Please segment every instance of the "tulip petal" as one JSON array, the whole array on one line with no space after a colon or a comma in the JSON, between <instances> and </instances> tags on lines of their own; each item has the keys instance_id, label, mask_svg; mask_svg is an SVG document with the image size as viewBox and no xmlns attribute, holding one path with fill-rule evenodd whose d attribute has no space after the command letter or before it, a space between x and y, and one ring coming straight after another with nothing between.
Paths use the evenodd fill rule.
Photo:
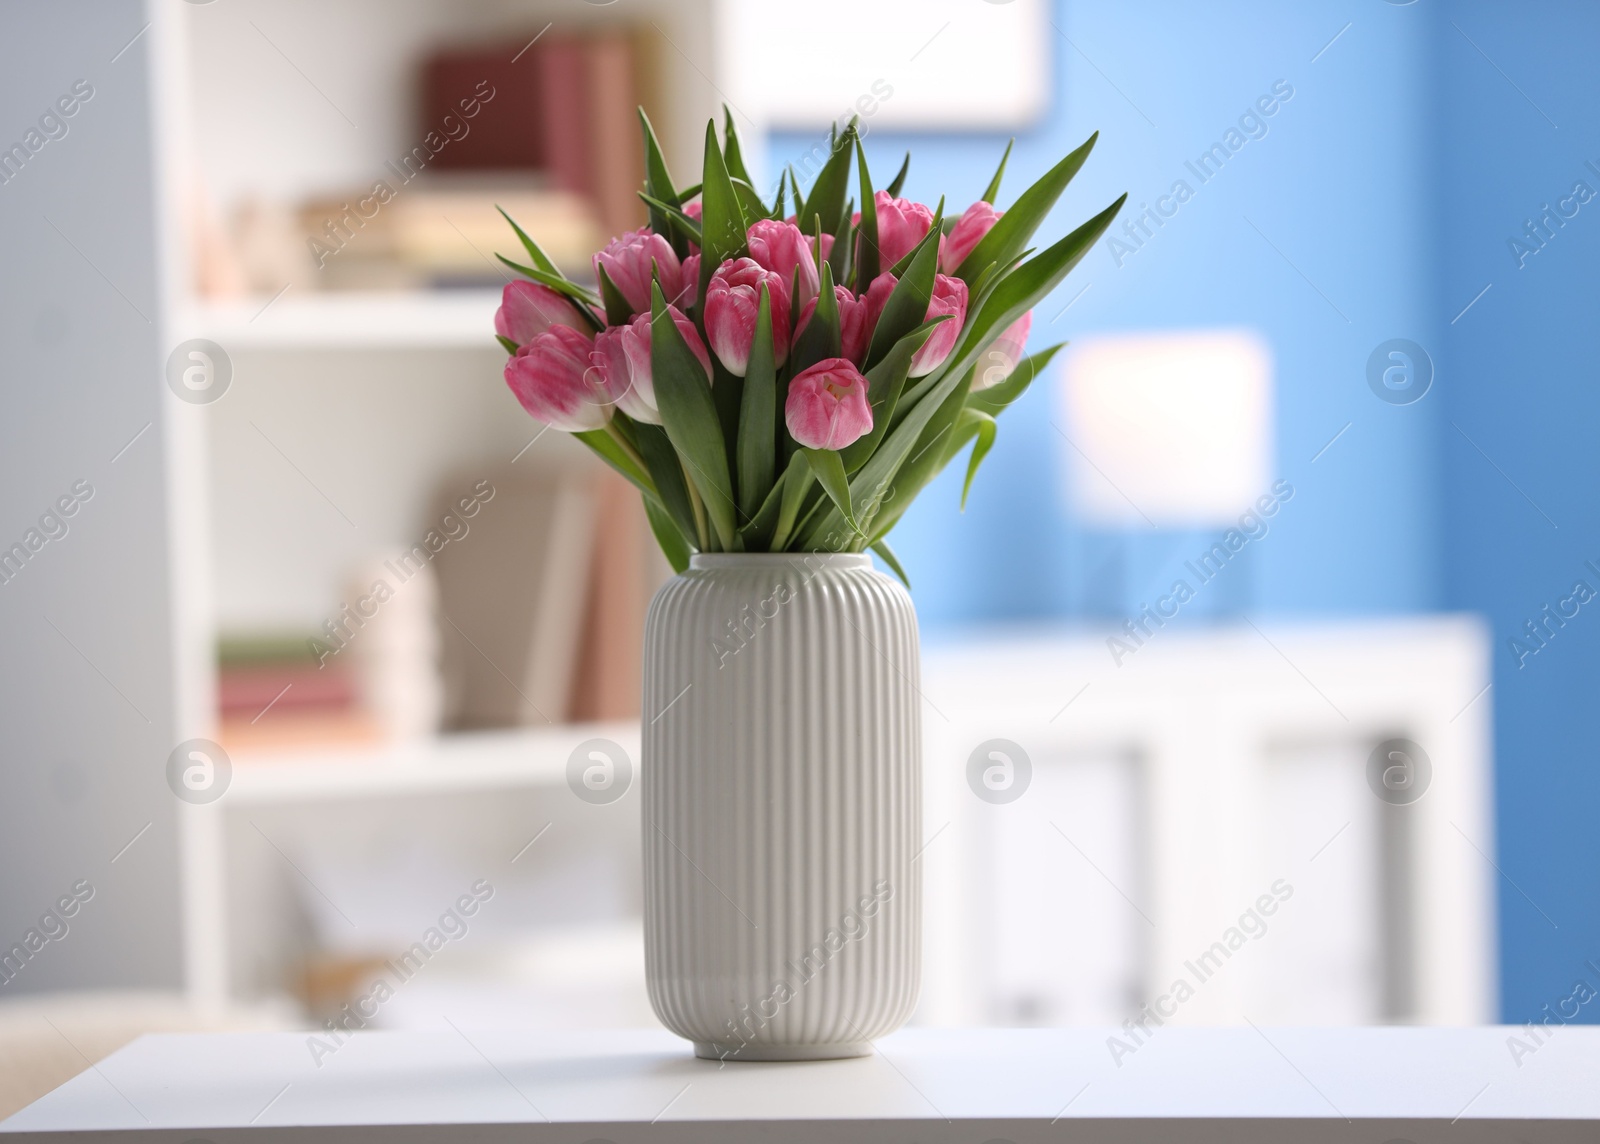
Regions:
<instances>
[{"instance_id":1,"label":"tulip petal","mask_svg":"<svg viewBox=\"0 0 1600 1144\"><path fill-rule=\"evenodd\" d=\"M772 294L764 282L760 290L755 328L744 379L735 449L741 514L754 520L773 483L775 466L774 450L778 383L774 349Z\"/></svg>"}]
</instances>

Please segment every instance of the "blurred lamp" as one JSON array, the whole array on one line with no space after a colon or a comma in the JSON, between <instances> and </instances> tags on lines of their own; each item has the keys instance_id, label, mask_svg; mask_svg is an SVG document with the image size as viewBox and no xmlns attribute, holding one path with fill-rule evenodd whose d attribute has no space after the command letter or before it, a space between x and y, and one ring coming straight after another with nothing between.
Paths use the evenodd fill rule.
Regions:
<instances>
[{"instance_id":1,"label":"blurred lamp","mask_svg":"<svg viewBox=\"0 0 1600 1144\"><path fill-rule=\"evenodd\" d=\"M1271 484L1272 382L1270 351L1260 337L1248 331L1196 331L1116 335L1086 339L1071 348L1061 375L1061 449L1067 459L1068 502L1082 520L1104 526L1212 527L1230 523Z\"/></svg>"}]
</instances>

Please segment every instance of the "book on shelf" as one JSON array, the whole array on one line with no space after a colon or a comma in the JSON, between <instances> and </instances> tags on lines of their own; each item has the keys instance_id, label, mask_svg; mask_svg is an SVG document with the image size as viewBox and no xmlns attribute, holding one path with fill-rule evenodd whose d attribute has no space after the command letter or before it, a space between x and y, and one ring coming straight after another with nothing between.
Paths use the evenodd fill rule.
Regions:
<instances>
[{"instance_id":1,"label":"book on shelf","mask_svg":"<svg viewBox=\"0 0 1600 1144\"><path fill-rule=\"evenodd\" d=\"M235 296L245 287L270 293L288 282L300 289L410 289L499 286L508 272L493 258L497 251L521 261L523 252L496 207L504 208L570 277L591 279L590 256L609 236L642 225L647 213L637 194L643 179L635 108L659 106L655 39L631 27L609 27L542 35L438 50L421 63L410 150L396 153L361 183L316 194L294 205L252 198L237 206L229 236L212 235L196 222L202 252L197 279L207 296Z\"/></svg>"},{"instance_id":2,"label":"book on shelf","mask_svg":"<svg viewBox=\"0 0 1600 1144\"><path fill-rule=\"evenodd\" d=\"M604 240L593 208L587 198L549 186L539 175L502 176L480 173L428 173L420 175L357 227L350 222L351 194L306 201L300 212L300 227L308 238L319 237L320 268L313 271L320 285L337 289L424 288L455 285L497 285L510 273L493 257L497 250L520 262L526 260L499 208L516 218L564 272L586 275L591 254Z\"/></svg>"},{"instance_id":3,"label":"book on shelf","mask_svg":"<svg viewBox=\"0 0 1600 1144\"><path fill-rule=\"evenodd\" d=\"M291 757L300 750L393 743L442 730L473 730L636 718L639 714L643 623L650 595L670 571L654 546L636 493L624 480L587 459L529 457L487 470L470 516L461 510L462 479L440 480L427 519L436 524L410 551L353 567L342 597L362 601L364 588L382 579L393 589L359 626L352 615L343 640L324 632L285 630L223 640L218 652L219 742L231 753Z\"/></svg>"},{"instance_id":4,"label":"book on shelf","mask_svg":"<svg viewBox=\"0 0 1600 1144\"><path fill-rule=\"evenodd\" d=\"M432 560L438 586L444 686L444 725L456 729L544 725L567 721L582 628L583 604L594 535L596 499L592 468L554 462L542 464L532 456L491 470L485 481L493 488L462 538L444 546ZM442 491L435 518L451 512L453 502L449 493Z\"/></svg>"},{"instance_id":5,"label":"book on shelf","mask_svg":"<svg viewBox=\"0 0 1600 1144\"><path fill-rule=\"evenodd\" d=\"M638 718L640 713L642 684L642 645L645 614L653 591L670 571L653 540L637 492L623 477L605 468L596 477L596 519L579 649L570 712L573 721L606 721Z\"/></svg>"},{"instance_id":6,"label":"book on shelf","mask_svg":"<svg viewBox=\"0 0 1600 1144\"><path fill-rule=\"evenodd\" d=\"M644 178L638 144L635 107L656 102L651 42L628 27L610 26L584 31L549 30L535 37L440 50L423 67L420 128L429 130L466 106L478 106L463 135L442 148L434 162L439 171L541 171L554 186L591 202L608 234L642 225L646 213L636 193Z\"/></svg>"},{"instance_id":7,"label":"book on shelf","mask_svg":"<svg viewBox=\"0 0 1600 1144\"><path fill-rule=\"evenodd\" d=\"M360 706L357 681L348 663L335 661L321 666L311 650L311 633L287 630L225 637L218 643L218 740L230 754L283 750L300 746L372 743L382 738L382 727Z\"/></svg>"}]
</instances>

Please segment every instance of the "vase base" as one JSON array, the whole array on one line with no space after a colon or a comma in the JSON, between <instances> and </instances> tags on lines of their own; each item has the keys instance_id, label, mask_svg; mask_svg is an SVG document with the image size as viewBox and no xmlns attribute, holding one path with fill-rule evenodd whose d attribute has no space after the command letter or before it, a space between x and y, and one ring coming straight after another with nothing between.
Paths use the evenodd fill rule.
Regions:
<instances>
[{"instance_id":1,"label":"vase base","mask_svg":"<svg viewBox=\"0 0 1600 1144\"><path fill-rule=\"evenodd\" d=\"M722 1061L764 1061L769 1062L847 1059L869 1056L874 1052L871 1042L866 1041L827 1044L767 1044L723 1045L710 1042L694 1042L695 1056L704 1059Z\"/></svg>"}]
</instances>

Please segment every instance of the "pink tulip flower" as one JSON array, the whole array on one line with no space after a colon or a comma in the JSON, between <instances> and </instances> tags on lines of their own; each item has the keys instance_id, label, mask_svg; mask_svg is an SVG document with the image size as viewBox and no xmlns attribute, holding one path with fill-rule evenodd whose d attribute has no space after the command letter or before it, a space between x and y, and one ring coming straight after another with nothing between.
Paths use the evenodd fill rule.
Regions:
<instances>
[{"instance_id":1,"label":"pink tulip flower","mask_svg":"<svg viewBox=\"0 0 1600 1144\"><path fill-rule=\"evenodd\" d=\"M752 224L747 233L748 256L764 269L776 273L787 284L795 282L795 273L798 267L798 294L801 304L816 296L820 288L819 270L814 255L813 246L796 226L790 223L764 219Z\"/></svg>"},{"instance_id":2,"label":"pink tulip flower","mask_svg":"<svg viewBox=\"0 0 1600 1144\"><path fill-rule=\"evenodd\" d=\"M869 309L867 300L856 296L846 286L835 286L835 296L839 312L841 336L841 353L859 368L863 363L869 346L874 323L869 321ZM796 342L814 314L818 301L814 299L806 303L799 316L795 337Z\"/></svg>"},{"instance_id":3,"label":"pink tulip flower","mask_svg":"<svg viewBox=\"0 0 1600 1144\"><path fill-rule=\"evenodd\" d=\"M779 365L786 359L789 345L790 307L788 283L782 276L763 267L750 257L724 261L707 285L704 320L710 347L726 369L736 376L745 376L755 333L761 286L764 282L769 290L774 352Z\"/></svg>"},{"instance_id":4,"label":"pink tulip flower","mask_svg":"<svg viewBox=\"0 0 1600 1144\"><path fill-rule=\"evenodd\" d=\"M944 315L953 315L952 319L936 326L929 338L913 357L909 371L909 377L920 377L930 373L944 363L954 348L965 320L968 298L968 288L962 280L936 273L933 291L926 317L931 319Z\"/></svg>"},{"instance_id":5,"label":"pink tulip flower","mask_svg":"<svg viewBox=\"0 0 1600 1144\"><path fill-rule=\"evenodd\" d=\"M871 431L874 420L868 398L869 383L853 363L844 358L832 358L818 362L791 380L785 407L785 420L790 435L803 447L836 450L846 447Z\"/></svg>"},{"instance_id":6,"label":"pink tulip flower","mask_svg":"<svg viewBox=\"0 0 1600 1144\"><path fill-rule=\"evenodd\" d=\"M619 406L632 418L660 423L653 381L651 316L647 314L640 314L621 330L621 342L629 368L630 389L619 400ZM667 311L687 344L704 369L708 383L712 378L712 369L709 355L692 322L675 307L669 305Z\"/></svg>"},{"instance_id":7,"label":"pink tulip flower","mask_svg":"<svg viewBox=\"0 0 1600 1144\"><path fill-rule=\"evenodd\" d=\"M647 381L643 388L635 385L625 343L628 326L612 326L596 334L590 356L591 385L607 393L617 409L637 421L660 425L660 416L654 403L654 394Z\"/></svg>"},{"instance_id":8,"label":"pink tulip flower","mask_svg":"<svg viewBox=\"0 0 1600 1144\"><path fill-rule=\"evenodd\" d=\"M885 191L877 191L874 197L881 269L887 270L898 262L916 246L929 231L933 220L933 211L925 205L901 198L893 198Z\"/></svg>"},{"instance_id":9,"label":"pink tulip flower","mask_svg":"<svg viewBox=\"0 0 1600 1144\"><path fill-rule=\"evenodd\" d=\"M521 347L556 324L586 332L587 324L571 301L556 291L539 283L518 279L509 282L503 287L502 302L495 315L496 332Z\"/></svg>"},{"instance_id":10,"label":"pink tulip flower","mask_svg":"<svg viewBox=\"0 0 1600 1144\"><path fill-rule=\"evenodd\" d=\"M507 362L504 373L506 382L526 411L533 417L559 430L579 432L602 428L611 416L613 400L604 380L591 366L592 338L566 325L556 325L532 339Z\"/></svg>"},{"instance_id":11,"label":"pink tulip flower","mask_svg":"<svg viewBox=\"0 0 1600 1144\"><path fill-rule=\"evenodd\" d=\"M999 384L1011 375L1024 356L1024 349L1031 327L1031 309L1005 329L984 353L972 387L975 392Z\"/></svg>"},{"instance_id":12,"label":"pink tulip flower","mask_svg":"<svg viewBox=\"0 0 1600 1144\"><path fill-rule=\"evenodd\" d=\"M664 294L668 299L679 297L682 292L682 269L679 259L666 239L645 227L613 238L594 258L596 274L602 267L634 313L649 312L653 264Z\"/></svg>"},{"instance_id":13,"label":"pink tulip flower","mask_svg":"<svg viewBox=\"0 0 1600 1144\"><path fill-rule=\"evenodd\" d=\"M886 270L876 277L862 296L865 312L865 324L869 337L874 330L889 298L898 283L897 277Z\"/></svg>"},{"instance_id":14,"label":"pink tulip flower","mask_svg":"<svg viewBox=\"0 0 1600 1144\"><path fill-rule=\"evenodd\" d=\"M941 246L940 257L940 268L944 273L953 275L969 254L997 223L1003 212L996 211L990 203L980 200L971 205L959 218Z\"/></svg>"},{"instance_id":15,"label":"pink tulip flower","mask_svg":"<svg viewBox=\"0 0 1600 1144\"><path fill-rule=\"evenodd\" d=\"M701 200L697 197L694 201L682 205L683 212L697 222L701 222L703 218L703 210ZM698 256L700 249L699 245L690 238L689 245L694 256ZM686 273L685 282L689 281Z\"/></svg>"},{"instance_id":16,"label":"pink tulip flower","mask_svg":"<svg viewBox=\"0 0 1600 1144\"><path fill-rule=\"evenodd\" d=\"M823 234L820 237L821 253L817 256L817 239L812 236L806 236L817 259L819 274L821 263L829 257L835 241L835 235ZM789 225L798 226L798 215L790 215L784 221ZM859 214L852 216L859 222Z\"/></svg>"},{"instance_id":17,"label":"pink tulip flower","mask_svg":"<svg viewBox=\"0 0 1600 1144\"><path fill-rule=\"evenodd\" d=\"M701 256L697 251L683 259L681 277L682 287L677 297L667 296L663 287L664 295L670 304L683 308L694 305L698 297Z\"/></svg>"}]
</instances>

